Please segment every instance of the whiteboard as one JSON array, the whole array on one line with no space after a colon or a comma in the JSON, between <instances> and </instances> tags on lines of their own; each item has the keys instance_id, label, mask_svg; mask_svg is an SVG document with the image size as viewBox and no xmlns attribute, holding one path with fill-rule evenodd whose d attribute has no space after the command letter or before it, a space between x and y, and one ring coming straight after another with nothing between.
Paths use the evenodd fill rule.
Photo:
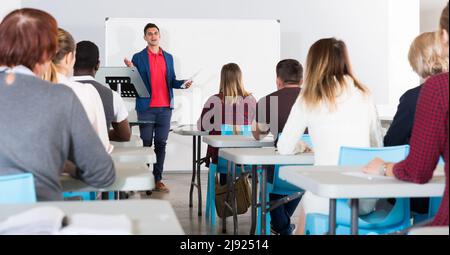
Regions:
<instances>
[{"instance_id":1,"label":"whiteboard","mask_svg":"<svg viewBox=\"0 0 450 255\"><path fill-rule=\"evenodd\" d=\"M140 51L146 47L146 43L143 38L143 29L147 23L156 23L160 29L161 37L160 46L173 55L177 79L187 79L199 71L192 87L187 90L174 90L175 102L172 118L172 126L187 124L195 124L201 113L203 105L210 96L219 92L220 72L223 65L232 62L239 65L243 73L244 87L258 99L276 90L276 66L280 59L280 24L275 20L236 20L214 19L162 19L140 18L108 18L105 23L106 27L105 49L106 66L123 66L123 60L126 56L131 60L133 54ZM164 171L185 171L191 169L192 163L192 138L170 133L167 143ZM136 119L136 114L134 110L134 102L126 100L130 113L129 119ZM202 157L206 152L206 145L202 143ZM138 133L138 129L134 128L133 133ZM163 178L171 178L164 175Z\"/></svg>"},{"instance_id":2,"label":"whiteboard","mask_svg":"<svg viewBox=\"0 0 450 255\"><path fill-rule=\"evenodd\" d=\"M123 66L123 60L126 56L131 60L133 54L142 50L147 45L143 38L143 29L147 23L155 23L160 29L161 39L160 44L162 48L173 55L177 79L187 79L198 73L190 90L174 90L175 96L174 100L175 104L172 121L181 124L195 124L201 112L203 104L212 95L218 93L220 81L220 72L223 65L232 62L238 64L243 72L244 87L258 99L276 90L275 82L276 78L275 68L280 58L280 23L276 20L183 19L122 18L121 18L108 18L105 23L106 27L105 49L106 66Z\"/></svg>"}]
</instances>

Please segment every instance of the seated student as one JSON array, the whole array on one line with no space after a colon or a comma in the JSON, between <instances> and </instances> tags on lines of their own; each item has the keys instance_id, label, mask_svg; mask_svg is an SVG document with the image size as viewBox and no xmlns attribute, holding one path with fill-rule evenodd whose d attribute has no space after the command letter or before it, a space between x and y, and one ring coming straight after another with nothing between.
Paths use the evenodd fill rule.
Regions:
<instances>
[{"instance_id":1,"label":"seated student","mask_svg":"<svg viewBox=\"0 0 450 255\"><path fill-rule=\"evenodd\" d=\"M79 100L72 90L65 86L56 86L39 78L46 71L57 48L57 22L52 16L45 12L36 9L24 8L9 13L0 25L0 130L0 175L28 173L33 173L38 200L62 200L60 177L65 161L71 159L77 166L75 176L90 185L99 188L107 187L115 181L115 172L113 162L111 158L104 149L100 140L94 131Z\"/></svg>"},{"instance_id":2,"label":"seated student","mask_svg":"<svg viewBox=\"0 0 450 255\"><path fill-rule=\"evenodd\" d=\"M206 131L210 131L211 135L221 135L221 124L235 125L251 125L252 121L254 118L256 110L256 100L250 93L245 90L242 79L242 73L238 65L233 63L222 66L221 75L220 88L219 93L210 97L205 104L202 112L197 124L199 130ZM218 149L208 146L206 158L206 164L208 168L210 163L218 164ZM221 175L220 181L223 186L226 182L226 175Z\"/></svg>"},{"instance_id":3,"label":"seated student","mask_svg":"<svg viewBox=\"0 0 450 255\"><path fill-rule=\"evenodd\" d=\"M409 62L415 72L425 81L432 76L448 71L449 62L448 57L448 52L442 49L438 34L433 32L428 32L422 34L415 39L410 48L409 55ZM416 107L420 92L424 84L421 85L408 91L401 96L397 112L384 139L384 146L393 146L409 144L412 133L412 129L414 121L414 116L416 111ZM415 198L411 200L411 210L422 215L428 213L429 203L429 198Z\"/></svg>"},{"instance_id":4,"label":"seated student","mask_svg":"<svg viewBox=\"0 0 450 255\"><path fill-rule=\"evenodd\" d=\"M116 92L96 81L94 77L100 66L99 53L99 49L93 42L87 41L82 41L76 44L76 61L74 67L74 75L73 79L78 82L93 85L99 94L101 98L105 112L105 116L108 130L109 130L109 140L122 142L125 141L129 141L131 136L131 130L128 121L128 111L121 96ZM111 125L113 129L110 129Z\"/></svg>"},{"instance_id":5,"label":"seated student","mask_svg":"<svg viewBox=\"0 0 450 255\"><path fill-rule=\"evenodd\" d=\"M44 79L57 83L63 84L71 88L79 98L95 131L96 131L106 150L110 153L112 152L113 148L109 141L103 105L99 94L94 87L85 85L71 80L69 78L73 73L73 69L75 62L75 42L72 36L66 31L60 28L58 30L58 50L56 54L53 58L51 67L44 77Z\"/></svg>"},{"instance_id":6,"label":"seated student","mask_svg":"<svg viewBox=\"0 0 450 255\"><path fill-rule=\"evenodd\" d=\"M278 142L278 150L281 155L298 153L297 143L307 127L312 140L314 141L315 165L337 165L341 146L365 147L382 147L381 125L378 119L375 105L368 89L358 81L352 71L346 44L342 41L334 38L318 40L310 49L307 58L307 64L305 76L305 81L298 99L293 106L288 119ZM315 195L306 191L300 203L300 219L297 233L303 234L304 232L306 214L312 213L329 214L329 200ZM360 203L360 214L367 214L373 210L376 201L363 199Z\"/></svg>"},{"instance_id":7,"label":"seated student","mask_svg":"<svg viewBox=\"0 0 450 255\"><path fill-rule=\"evenodd\" d=\"M414 71L425 81L432 76L440 73L447 72L449 64L448 55L440 46L438 34L433 32L428 32L422 34L415 39L410 48L409 55L409 62ZM420 92L423 86L423 84L404 93L400 99L397 112L390 127L384 138L384 146L393 146L409 144L410 137L411 137L415 111Z\"/></svg>"},{"instance_id":8,"label":"seated student","mask_svg":"<svg viewBox=\"0 0 450 255\"><path fill-rule=\"evenodd\" d=\"M442 157L445 163L444 169L446 178L446 183L441 204L437 213L431 225L436 226L449 226L449 139L448 135L449 125L449 73L445 72L431 77L427 79L421 91L421 94L418 100L412 134L410 142L410 152L407 158L403 161L395 164L387 162L377 158L370 162L363 170L365 173L391 176L404 181L421 184L428 183L432 178L440 157ZM448 55L449 47L449 6L448 2L441 15L439 37L441 47L443 52Z\"/></svg>"},{"instance_id":9,"label":"seated student","mask_svg":"<svg viewBox=\"0 0 450 255\"><path fill-rule=\"evenodd\" d=\"M270 132L277 138L282 131L288 118L290 112L300 92L300 87L303 81L303 66L296 60L290 59L280 61L277 65L276 70L277 77L276 82L278 90L266 96L258 101L256 118L253 122L252 126L253 136L258 140ZM298 198L278 207L270 212L271 218L271 225L274 232L283 235L290 235L294 232L295 225L291 223L291 218L301 198ZM267 166L269 172L268 175L270 183L273 183L273 176L274 166ZM269 194L270 201L276 201L286 196L275 194Z\"/></svg>"}]
</instances>

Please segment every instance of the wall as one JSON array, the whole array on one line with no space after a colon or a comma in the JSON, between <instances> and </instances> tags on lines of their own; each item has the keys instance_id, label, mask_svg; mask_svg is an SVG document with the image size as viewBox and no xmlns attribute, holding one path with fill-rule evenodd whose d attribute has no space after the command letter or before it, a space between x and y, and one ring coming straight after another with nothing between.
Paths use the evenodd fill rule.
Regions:
<instances>
[{"instance_id":1,"label":"wall","mask_svg":"<svg viewBox=\"0 0 450 255\"><path fill-rule=\"evenodd\" d=\"M420 19L419 21L420 5L419 1L403 0L396 0L394 1L389 1L389 27L388 58L388 89L389 103L383 107L379 107L379 113L383 116L393 116L396 111L398 100L405 91L420 84L420 79L412 70L408 61L408 56L410 44L419 33Z\"/></svg>"},{"instance_id":2,"label":"wall","mask_svg":"<svg viewBox=\"0 0 450 255\"><path fill-rule=\"evenodd\" d=\"M21 2L23 1L17 0L2 0L1 4L0 5L0 19L1 21L4 17L6 15L11 11L13 10L21 7Z\"/></svg>"},{"instance_id":3,"label":"wall","mask_svg":"<svg viewBox=\"0 0 450 255\"><path fill-rule=\"evenodd\" d=\"M44 9L55 15L61 26L72 32L77 40L92 40L99 44L103 53L104 41L104 21L106 17L119 17L188 18L248 18L281 19L281 58L296 58L304 62L309 46L317 40L323 37L334 36L344 39L348 44L355 71L359 78L372 89L378 104L388 104L396 100L388 98L389 90L389 73L388 69L389 57L389 33L388 28L394 23L405 19L388 20L389 3L393 0L320 0L310 1L286 0L279 2L268 0L219 0L215 1L203 0L193 0L189 1L175 0L158 1L154 0L117 1L101 0L93 1L86 0L68 1L34 0L24 0L23 5ZM419 6L419 0L408 0L408 6ZM414 16L419 13L411 13L406 19L413 18L412 24L417 23ZM405 58L403 65L408 64Z\"/></svg>"},{"instance_id":4,"label":"wall","mask_svg":"<svg viewBox=\"0 0 450 255\"><path fill-rule=\"evenodd\" d=\"M439 22L439 18L446 3L448 3L448 0L421 0L420 25L420 29L421 33L426 32L435 31L438 27Z\"/></svg>"}]
</instances>

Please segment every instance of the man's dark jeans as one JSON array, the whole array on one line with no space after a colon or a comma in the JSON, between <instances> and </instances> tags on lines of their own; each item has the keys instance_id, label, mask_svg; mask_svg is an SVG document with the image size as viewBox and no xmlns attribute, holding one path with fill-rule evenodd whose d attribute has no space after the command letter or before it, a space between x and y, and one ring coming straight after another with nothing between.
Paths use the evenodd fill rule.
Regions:
<instances>
[{"instance_id":1,"label":"man's dark jeans","mask_svg":"<svg viewBox=\"0 0 450 255\"><path fill-rule=\"evenodd\" d=\"M155 182L161 181L163 172L166 149L166 145L168 137L170 130L170 126L172 111L169 107L165 108L150 108L143 112L138 112L138 121L154 121L154 124L146 124L140 125L140 136L143 141L144 147L151 147L153 144L154 139L154 150L156 155L157 161L153 166L153 174L155 178Z\"/></svg>"},{"instance_id":2,"label":"man's dark jeans","mask_svg":"<svg viewBox=\"0 0 450 255\"><path fill-rule=\"evenodd\" d=\"M270 212L271 220L271 228L281 235L293 235L293 229L291 223L291 219L301 199L302 198L297 198L276 208ZM267 170L268 182L273 184L274 176L274 166L272 165L270 166L264 166ZM269 194L269 201L275 201L283 198L287 195Z\"/></svg>"}]
</instances>

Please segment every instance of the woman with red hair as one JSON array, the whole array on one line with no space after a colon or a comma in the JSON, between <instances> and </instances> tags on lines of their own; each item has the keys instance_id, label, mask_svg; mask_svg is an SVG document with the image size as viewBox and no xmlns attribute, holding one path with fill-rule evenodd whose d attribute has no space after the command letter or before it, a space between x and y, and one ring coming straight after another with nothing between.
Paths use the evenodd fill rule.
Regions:
<instances>
[{"instance_id":1,"label":"woman with red hair","mask_svg":"<svg viewBox=\"0 0 450 255\"><path fill-rule=\"evenodd\" d=\"M105 150L100 140L94 131L80 102L72 90L65 86L56 86L39 78L46 72L57 50L57 22L52 16L45 12L34 9L27 8L14 11L7 15L0 24L0 162L0 175L5 175L29 173L33 174L38 200L62 200L62 188L59 180L66 161L71 159L77 167L73 175L92 186L100 188L111 185L115 179L115 173L112 159Z\"/></svg>"}]
</instances>

